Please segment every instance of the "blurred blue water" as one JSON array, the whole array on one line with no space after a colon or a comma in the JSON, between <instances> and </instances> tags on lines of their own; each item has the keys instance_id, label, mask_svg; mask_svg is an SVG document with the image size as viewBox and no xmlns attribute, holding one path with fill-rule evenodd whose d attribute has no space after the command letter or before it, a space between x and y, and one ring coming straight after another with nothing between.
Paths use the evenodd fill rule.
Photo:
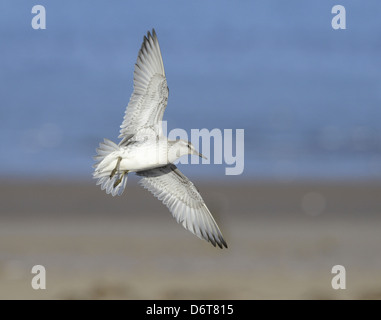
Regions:
<instances>
[{"instance_id":1,"label":"blurred blue water","mask_svg":"<svg viewBox=\"0 0 381 320\"><path fill-rule=\"evenodd\" d=\"M132 90L133 68L142 39L147 30L155 27L160 41L170 92L168 107L164 117L168 122L168 129L183 128L189 133L192 128L245 129L245 169L243 177L265 179L381 178L381 1L341 1L347 12L347 30L333 30L331 26L331 9L338 1L165 1L39 1L35 2L3 0L0 4L0 144L0 176L63 177L91 177L92 155L103 136L115 140ZM184 165L182 171L203 177L218 177L224 174L225 165ZM31 7L36 4L44 5L47 12L47 30L34 30L31 26Z\"/></svg>"}]
</instances>

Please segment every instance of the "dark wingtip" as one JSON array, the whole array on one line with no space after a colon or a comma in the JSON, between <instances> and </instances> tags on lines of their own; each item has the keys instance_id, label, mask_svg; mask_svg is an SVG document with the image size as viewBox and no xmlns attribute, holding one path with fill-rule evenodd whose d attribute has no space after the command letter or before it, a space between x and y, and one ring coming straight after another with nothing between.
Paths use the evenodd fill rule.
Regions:
<instances>
[{"instance_id":1,"label":"dark wingtip","mask_svg":"<svg viewBox=\"0 0 381 320\"><path fill-rule=\"evenodd\" d=\"M157 36L154 28L152 28L152 31L149 31L148 29L147 34L145 37L147 37L149 40L149 38L153 38L153 39L157 38Z\"/></svg>"},{"instance_id":2,"label":"dark wingtip","mask_svg":"<svg viewBox=\"0 0 381 320\"><path fill-rule=\"evenodd\" d=\"M148 36L144 36L143 41L141 48L141 49L145 48L147 51L147 43L149 43L149 40L148 40L150 36L150 34L146 35Z\"/></svg>"},{"instance_id":3,"label":"dark wingtip","mask_svg":"<svg viewBox=\"0 0 381 320\"><path fill-rule=\"evenodd\" d=\"M208 234L207 240L215 247L216 247L216 244L220 249L227 248L228 248L228 246L226 242L222 237L218 237L218 239L214 236L210 237Z\"/></svg>"},{"instance_id":4,"label":"dark wingtip","mask_svg":"<svg viewBox=\"0 0 381 320\"><path fill-rule=\"evenodd\" d=\"M227 250L228 246L224 239L219 239L221 240L217 242L218 246L222 249L225 247Z\"/></svg>"},{"instance_id":5,"label":"dark wingtip","mask_svg":"<svg viewBox=\"0 0 381 320\"><path fill-rule=\"evenodd\" d=\"M145 48L147 50L146 44L148 41L148 39L146 35L145 36L144 34L143 39L139 52L138 57L139 60L140 58L141 62L143 62L141 58L141 55L144 55L143 49Z\"/></svg>"},{"instance_id":6,"label":"dark wingtip","mask_svg":"<svg viewBox=\"0 0 381 320\"><path fill-rule=\"evenodd\" d=\"M220 241L225 248L228 248L228 246L225 240L224 240L222 236L219 237Z\"/></svg>"},{"instance_id":7,"label":"dark wingtip","mask_svg":"<svg viewBox=\"0 0 381 320\"><path fill-rule=\"evenodd\" d=\"M215 247L216 247L216 243L213 238L209 235L208 236L208 241Z\"/></svg>"}]
</instances>

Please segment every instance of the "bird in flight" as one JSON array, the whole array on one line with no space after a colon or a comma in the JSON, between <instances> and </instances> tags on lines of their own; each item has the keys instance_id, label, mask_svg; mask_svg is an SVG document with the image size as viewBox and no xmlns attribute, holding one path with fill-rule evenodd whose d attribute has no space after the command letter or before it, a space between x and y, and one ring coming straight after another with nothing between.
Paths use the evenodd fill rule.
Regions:
<instances>
[{"instance_id":1,"label":"bird in flight","mask_svg":"<svg viewBox=\"0 0 381 320\"><path fill-rule=\"evenodd\" d=\"M133 172L142 177L139 183L167 206L174 218L188 230L200 238L210 242L213 246L228 247L218 226L194 184L172 163L183 155L195 155L203 157L190 142L181 139L169 140L163 134L162 121L169 94L162 57L157 36L153 28L152 33L148 32L143 40L134 69L134 89L125 112L124 120L120 128L120 135L121 141L117 144L107 139L100 143L96 156L93 176L102 189L113 196L122 194L126 186L128 173Z\"/></svg>"}]
</instances>

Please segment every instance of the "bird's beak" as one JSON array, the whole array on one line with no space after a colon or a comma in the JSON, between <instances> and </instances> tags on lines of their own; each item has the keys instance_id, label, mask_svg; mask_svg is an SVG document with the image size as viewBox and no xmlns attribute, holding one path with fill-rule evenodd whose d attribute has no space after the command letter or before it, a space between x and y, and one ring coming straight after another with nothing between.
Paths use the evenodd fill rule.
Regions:
<instances>
[{"instance_id":1,"label":"bird's beak","mask_svg":"<svg viewBox=\"0 0 381 320\"><path fill-rule=\"evenodd\" d=\"M200 157L207 160L207 157L206 157L200 153L198 153L199 157Z\"/></svg>"}]
</instances>

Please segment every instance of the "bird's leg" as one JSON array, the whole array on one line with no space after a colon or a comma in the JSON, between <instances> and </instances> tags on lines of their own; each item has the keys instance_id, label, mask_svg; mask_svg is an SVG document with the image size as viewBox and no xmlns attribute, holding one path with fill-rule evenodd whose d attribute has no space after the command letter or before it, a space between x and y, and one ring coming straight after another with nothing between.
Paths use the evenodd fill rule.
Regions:
<instances>
[{"instance_id":1,"label":"bird's leg","mask_svg":"<svg viewBox=\"0 0 381 320\"><path fill-rule=\"evenodd\" d=\"M123 158L119 156L117 159L117 163L115 167L112 171L110 175L110 179L115 175L118 170L119 172L119 166L122 159Z\"/></svg>"},{"instance_id":2,"label":"bird's leg","mask_svg":"<svg viewBox=\"0 0 381 320\"><path fill-rule=\"evenodd\" d=\"M120 176L118 180L116 180L113 186L114 186L115 189L121 182L125 174L129 172L127 171L123 171Z\"/></svg>"}]
</instances>

